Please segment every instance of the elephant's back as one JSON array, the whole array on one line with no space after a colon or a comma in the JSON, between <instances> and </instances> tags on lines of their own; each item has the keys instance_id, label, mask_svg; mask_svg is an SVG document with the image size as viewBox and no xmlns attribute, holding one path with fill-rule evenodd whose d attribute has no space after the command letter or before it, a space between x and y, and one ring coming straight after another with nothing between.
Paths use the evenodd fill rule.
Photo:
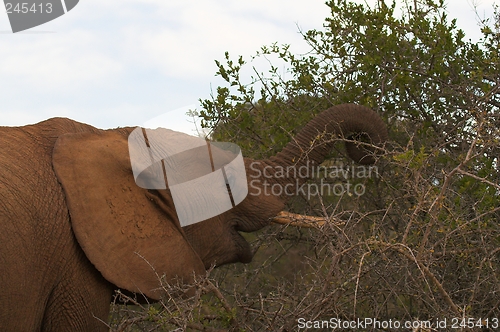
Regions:
<instances>
[{"instance_id":1,"label":"elephant's back","mask_svg":"<svg viewBox=\"0 0 500 332\"><path fill-rule=\"evenodd\" d=\"M50 199L50 193L59 188L52 166L52 151L57 138L65 133L98 130L92 127L64 118L54 118L36 124L19 127L0 127L0 197L3 201L12 199L16 202L25 203L25 209L28 210L44 199ZM11 210L16 207L5 206L4 212Z\"/></svg>"},{"instance_id":2,"label":"elephant's back","mask_svg":"<svg viewBox=\"0 0 500 332\"><path fill-rule=\"evenodd\" d=\"M45 231L43 225L51 219L54 220L54 210L62 205L62 191L58 183L52 168L51 157L53 144L57 138L43 135L44 129L38 125L20 127L0 127L0 221L1 237L5 237L2 242L7 244L15 242L11 237L19 236L26 237L33 237L32 244Z\"/></svg>"},{"instance_id":3,"label":"elephant's back","mask_svg":"<svg viewBox=\"0 0 500 332\"><path fill-rule=\"evenodd\" d=\"M37 124L20 127L0 127L0 283L4 289L0 293L0 303L12 303L0 311L0 330L15 330L9 326L15 326L18 331L38 330L44 318L45 307L56 286L79 264L83 255L74 238L71 228L70 219L63 192L52 167L52 152L55 143L60 136L71 132L98 131L94 128L68 119L54 118ZM22 312L30 314L24 318L19 316ZM19 304L24 309L19 310Z\"/></svg>"},{"instance_id":4,"label":"elephant's back","mask_svg":"<svg viewBox=\"0 0 500 332\"><path fill-rule=\"evenodd\" d=\"M68 133L89 132L96 132L100 130L94 127L66 118L52 118L35 124L17 127L10 127L0 126L0 165L12 168L12 174L25 170L22 167L33 169L39 168L47 165L38 165L34 163L44 160L50 162L53 148L56 141L60 136ZM0 170L1 174L5 172Z\"/></svg>"},{"instance_id":5,"label":"elephant's back","mask_svg":"<svg viewBox=\"0 0 500 332\"><path fill-rule=\"evenodd\" d=\"M98 130L92 127L65 118L53 118L37 124L20 127L0 127L0 240L1 244L16 242L9 238L18 236L32 238L33 246L39 245L43 246L48 237L56 235L61 228L59 224L67 222L69 218L62 189L55 175L52 165L52 155L53 147L58 137L66 133Z\"/></svg>"}]
</instances>

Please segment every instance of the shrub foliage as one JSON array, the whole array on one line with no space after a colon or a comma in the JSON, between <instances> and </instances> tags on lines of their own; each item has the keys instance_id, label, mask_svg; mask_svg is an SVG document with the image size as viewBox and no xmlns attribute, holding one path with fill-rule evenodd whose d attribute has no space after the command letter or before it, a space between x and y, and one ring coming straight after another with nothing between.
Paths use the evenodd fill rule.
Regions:
<instances>
[{"instance_id":1,"label":"shrub foliage","mask_svg":"<svg viewBox=\"0 0 500 332\"><path fill-rule=\"evenodd\" d=\"M275 44L263 47L252 57L274 59L267 71L255 67L251 80L243 81L241 72L253 64L239 57L235 60L227 53L222 61L216 61L218 73L228 84L218 87L212 99L201 101L202 126L211 129L212 139L236 142L247 156L257 158L273 155L283 147L300 128L318 113L332 105L349 102L363 104L376 110L388 124L390 141L376 163L377 175L363 178L337 177L331 181L364 185L364 195L330 195L294 198L288 206L289 211L325 217L327 224L310 230L274 225L247 237L258 252L250 265L238 264L214 269L199 286L199 295L183 306L171 307L172 299L156 306L156 317L166 317L157 327L245 331L291 331L298 329L300 317L308 321L338 319L376 318L380 320L419 321L460 318L461 327L478 327L500 317L500 131L500 16L497 8L495 16L479 23L484 37L476 43L466 39L463 32L447 16L443 0L408 1L401 11L383 1L373 8L344 0L327 1L331 11L322 29L301 32L311 51L301 55L294 54L289 45ZM325 165L339 168L352 167L339 145ZM368 325L365 330L378 330Z\"/></svg>"}]
</instances>

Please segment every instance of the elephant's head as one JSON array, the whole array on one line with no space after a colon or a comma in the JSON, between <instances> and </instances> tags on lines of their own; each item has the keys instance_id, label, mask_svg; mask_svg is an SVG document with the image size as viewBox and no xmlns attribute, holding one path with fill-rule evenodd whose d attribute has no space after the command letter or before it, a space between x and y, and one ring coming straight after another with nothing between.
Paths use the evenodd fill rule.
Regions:
<instances>
[{"instance_id":1,"label":"elephant's head","mask_svg":"<svg viewBox=\"0 0 500 332\"><path fill-rule=\"evenodd\" d=\"M249 232L258 230L269 224L283 209L288 199L300 190L301 186L314 174L313 168L318 167L325 159L339 139L345 139L346 152L349 157L359 164L374 164L376 151L388 138L386 125L376 113L367 107L351 104L346 104L332 107L323 112L310 121L282 151L276 155L264 160L245 159L245 165L248 188L248 195L239 205L216 217L191 226L184 227L185 233L195 249L201 256L206 268L215 263L219 265L234 262L249 262L253 255L247 242L239 235L238 231ZM214 229L224 230L219 239L212 238L207 241L205 234L209 233ZM360 145L354 141L360 141Z\"/></svg>"},{"instance_id":2,"label":"elephant's head","mask_svg":"<svg viewBox=\"0 0 500 332\"><path fill-rule=\"evenodd\" d=\"M168 168L164 162L146 171L164 180L168 179L166 188L144 185L138 186L131 159L134 154L129 148L128 140L134 128L86 133L67 134L58 138L53 155L53 166L65 192L73 229L77 240L88 258L107 280L119 287L157 299L158 278L165 275L168 281L175 277L191 280L193 273L200 274L213 264L220 265L233 262L249 262L252 257L250 246L239 233L255 231L269 224L270 220L282 210L290 193L307 180L304 176L283 176L282 171L302 168L303 172L323 162L338 137L363 137L375 146L388 139L385 125L378 115L368 108L354 105L342 105L330 108L313 119L280 153L266 160L241 159L245 172L248 191L242 200L232 200L233 207L208 219L184 226L176 201L171 178L167 176ZM347 154L358 163L373 163L373 148L347 142ZM203 153L193 153L171 162L177 168L196 171L196 165L206 164L207 160ZM192 200L212 202L219 199L220 192L227 189L223 182L223 189L215 182L204 186L213 186L213 195L206 195L206 187L201 190L205 193L198 198L195 190L190 193ZM223 174L230 192L230 174ZM287 189L276 193L276 186ZM228 154L228 162L235 156Z\"/></svg>"}]
</instances>

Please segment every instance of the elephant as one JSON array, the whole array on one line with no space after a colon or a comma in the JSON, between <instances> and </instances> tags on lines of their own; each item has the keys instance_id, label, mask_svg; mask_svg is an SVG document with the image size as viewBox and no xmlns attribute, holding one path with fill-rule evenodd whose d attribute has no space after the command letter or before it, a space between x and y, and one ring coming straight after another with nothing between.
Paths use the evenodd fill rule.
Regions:
<instances>
[{"instance_id":1,"label":"elephant","mask_svg":"<svg viewBox=\"0 0 500 332\"><path fill-rule=\"evenodd\" d=\"M1 290L0 331L105 331L113 292L118 289L144 295L147 299L160 300L158 275L169 281L180 280L189 285L195 275L204 275L209 268L235 262L249 263L253 256L250 245L239 232L252 232L269 225L271 219L284 209L289 194L265 192L263 184L288 185L290 190L308 180L305 176L293 179L278 175L279 169L311 168L324 160L339 138L360 138L372 144L359 144L353 140L345 140L347 155L360 164L373 164L376 151L388 138L386 125L379 115L369 108L354 104L334 105L315 117L277 155L261 160L243 158L248 191L244 199L222 213L188 225L181 225L170 188L156 189L139 187L133 174L128 139L135 128L100 129L65 118L53 118L35 124L18 127L0 127L0 280ZM191 154L185 166L197 167L197 154ZM332 138L316 143L319 136Z\"/></svg>"}]
</instances>

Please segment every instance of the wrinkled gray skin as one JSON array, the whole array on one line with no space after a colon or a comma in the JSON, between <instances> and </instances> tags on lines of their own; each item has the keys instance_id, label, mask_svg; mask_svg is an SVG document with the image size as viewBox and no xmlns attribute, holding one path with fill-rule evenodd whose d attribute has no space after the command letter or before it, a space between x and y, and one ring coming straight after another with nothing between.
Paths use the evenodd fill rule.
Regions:
<instances>
[{"instance_id":1,"label":"wrinkled gray skin","mask_svg":"<svg viewBox=\"0 0 500 332\"><path fill-rule=\"evenodd\" d=\"M233 262L249 262L252 257L250 247L238 232L252 232L269 224L271 218L283 209L287 197L258 195L254 184L245 200L234 208L214 218L181 229L168 190L146 190L135 185L127 149L127 137L133 127L104 131L65 118L55 118L37 124L21 127L0 127L0 284L2 288L0 295L0 331L104 331L113 291L118 288L141 293L152 299L159 299L157 273L169 280L178 277L189 283L194 273L201 274L213 264L220 265ZM376 145L387 140L386 126L377 115L369 109L354 105L343 105L331 108L313 119L282 152L267 160L255 161L245 159L247 176L256 176L258 167L303 166L310 162L321 163L334 143L321 145L311 150L310 143L322 132L347 136L353 133L366 133ZM352 144L348 146L348 154L360 163L370 163L374 160ZM295 183L295 179L279 179L280 184Z\"/></svg>"}]
</instances>

